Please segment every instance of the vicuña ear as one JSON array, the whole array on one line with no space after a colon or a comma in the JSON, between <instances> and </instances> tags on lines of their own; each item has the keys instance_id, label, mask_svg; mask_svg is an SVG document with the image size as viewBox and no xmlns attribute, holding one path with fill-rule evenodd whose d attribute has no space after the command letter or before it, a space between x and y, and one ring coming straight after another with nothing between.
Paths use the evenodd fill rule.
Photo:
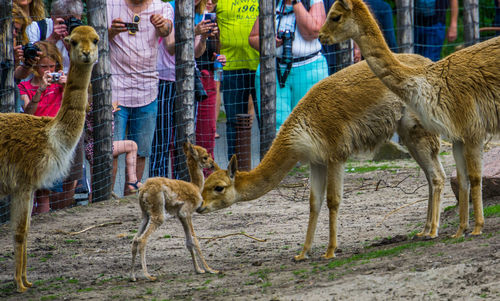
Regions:
<instances>
[{"instance_id":1,"label":"vicu\u00f1a ear","mask_svg":"<svg viewBox=\"0 0 500 301\"><path fill-rule=\"evenodd\" d=\"M339 0L339 2L342 6L345 9L349 11L352 10L352 6L353 6L352 2L349 0Z\"/></svg>"},{"instance_id":2,"label":"vicu\u00f1a ear","mask_svg":"<svg viewBox=\"0 0 500 301\"><path fill-rule=\"evenodd\" d=\"M234 153L228 165L227 172L228 177L233 181L238 168L237 163L237 158L235 154Z\"/></svg>"}]
</instances>

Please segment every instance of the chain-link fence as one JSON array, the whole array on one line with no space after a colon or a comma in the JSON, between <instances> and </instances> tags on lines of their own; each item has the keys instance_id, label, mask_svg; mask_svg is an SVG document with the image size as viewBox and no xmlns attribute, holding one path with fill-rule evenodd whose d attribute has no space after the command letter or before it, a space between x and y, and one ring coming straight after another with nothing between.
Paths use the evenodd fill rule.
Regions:
<instances>
[{"instance_id":1,"label":"chain-link fence","mask_svg":"<svg viewBox=\"0 0 500 301\"><path fill-rule=\"evenodd\" d=\"M119 196L131 193L148 177L159 176L189 180L182 145L188 140L206 148L223 169L233 154L237 155L240 169L248 170L256 166L274 139L276 132L298 102L313 84L362 58L354 42L326 46L319 43L316 28L322 24L333 1L324 0L280 1L247 0L145 1L104 0L94 1L65 0L49 1L33 0L34 5L26 9L8 0L0 4L0 26L2 30L0 94L0 107L3 112L22 112L39 116L53 116L58 113L64 83L52 75L44 76L46 70L64 77L69 67L68 46L61 40L75 26L86 24L93 26L101 36L99 60L93 71L86 125L73 162L72 172L66 179L36 192L33 212L41 212L108 199L113 192ZM500 25L499 4L497 0L466 1L448 0L366 0L380 25L387 43L394 52L415 52L437 60L460 48L497 35ZM8 221L9 199L0 200L0 222ZM29 41L38 47L32 55L41 57L38 61L29 60ZM32 7L44 2L47 16ZM41 96L36 96L41 86L46 86Z\"/></svg>"}]
</instances>

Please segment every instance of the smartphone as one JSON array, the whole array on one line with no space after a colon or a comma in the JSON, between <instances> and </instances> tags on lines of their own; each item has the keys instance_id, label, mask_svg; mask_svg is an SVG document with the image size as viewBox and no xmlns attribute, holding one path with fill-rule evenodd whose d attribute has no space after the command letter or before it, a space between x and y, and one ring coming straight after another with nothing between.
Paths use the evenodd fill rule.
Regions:
<instances>
[{"instance_id":1,"label":"smartphone","mask_svg":"<svg viewBox=\"0 0 500 301\"><path fill-rule=\"evenodd\" d=\"M127 29L128 30L135 33L136 32L139 30L138 25L138 23L129 23L123 22L123 23Z\"/></svg>"},{"instance_id":2,"label":"smartphone","mask_svg":"<svg viewBox=\"0 0 500 301\"><path fill-rule=\"evenodd\" d=\"M204 18L204 20L209 20L213 23L217 22L216 21L216 13L205 13Z\"/></svg>"}]
</instances>

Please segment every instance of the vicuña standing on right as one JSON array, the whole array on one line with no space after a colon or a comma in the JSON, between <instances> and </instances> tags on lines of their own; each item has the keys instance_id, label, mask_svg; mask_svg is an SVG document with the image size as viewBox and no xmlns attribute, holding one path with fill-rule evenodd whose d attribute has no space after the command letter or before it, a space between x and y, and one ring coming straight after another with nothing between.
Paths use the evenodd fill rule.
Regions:
<instances>
[{"instance_id":1,"label":"vicu\u00f1a standing on right","mask_svg":"<svg viewBox=\"0 0 500 301\"><path fill-rule=\"evenodd\" d=\"M481 187L482 175L482 160L483 144L488 135L500 132L500 36L458 51L435 63L418 67L411 67L401 63L389 49L375 20L362 0L337 0L331 9L319 35L320 41L324 44L333 44L352 38L359 46L368 64L377 77L418 114L424 127L448 137L453 142L453 153L456 163L459 192L459 203L460 225L454 237L461 237L468 226L469 210L468 206L469 191L472 199L475 219L474 235L480 235L484 224Z\"/></svg>"}]
</instances>

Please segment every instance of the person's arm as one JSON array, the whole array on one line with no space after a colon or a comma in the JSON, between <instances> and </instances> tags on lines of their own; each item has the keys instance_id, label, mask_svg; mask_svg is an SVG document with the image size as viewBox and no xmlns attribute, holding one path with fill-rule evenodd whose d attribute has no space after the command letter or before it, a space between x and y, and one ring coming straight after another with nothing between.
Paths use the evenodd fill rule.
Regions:
<instances>
[{"instance_id":1,"label":"person's arm","mask_svg":"<svg viewBox=\"0 0 500 301\"><path fill-rule=\"evenodd\" d=\"M297 4L293 5L294 12L295 14L297 27L300 32L302 36L305 40L313 40L318 38L319 32L326 19L324 4L322 2L316 3L311 6L308 12L300 1ZM451 0L456 1L458 0Z\"/></svg>"},{"instance_id":2,"label":"person's arm","mask_svg":"<svg viewBox=\"0 0 500 301\"><path fill-rule=\"evenodd\" d=\"M165 48L168 52L171 55L175 55L175 27L168 36L164 38L163 39L162 43L164 43Z\"/></svg>"},{"instance_id":3,"label":"person's arm","mask_svg":"<svg viewBox=\"0 0 500 301\"><path fill-rule=\"evenodd\" d=\"M171 33L173 25L171 20L168 19L159 14L154 14L150 16L150 21L154 26L159 37L165 37L167 36Z\"/></svg>"},{"instance_id":4,"label":"person's arm","mask_svg":"<svg viewBox=\"0 0 500 301\"><path fill-rule=\"evenodd\" d=\"M206 48L206 39L207 39L209 35L213 35L216 33L212 33L213 30L217 30L217 27L212 25L210 20L203 20L195 26L195 57L197 58L199 57L205 52Z\"/></svg>"},{"instance_id":5,"label":"person's arm","mask_svg":"<svg viewBox=\"0 0 500 301\"><path fill-rule=\"evenodd\" d=\"M112 20L112 23L110 28L108 28L108 38L110 41L114 39L115 36L123 32L127 31L127 30L126 26L123 23L122 19L118 18Z\"/></svg>"},{"instance_id":6,"label":"person's arm","mask_svg":"<svg viewBox=\"0 0 500 301\"><path fill-rule=\"evenodd\" d=\"M450 23L448 28L447 35L446 37L448 42L452 42L456 40L457 36L457 29L458 9L458 0L449 0L450 10Z\"/></svg>"},{"instance_id":7,"label":"person's arm","mask_svg":"<svg viewBox=\"0 0 500 301\"><path fill-rule=\"evenodd\" d=\"M259 17L257 17L251 30L248 40L250 46L258 51L260 51L259 36Z\"/></svg>"}]
</instances>

